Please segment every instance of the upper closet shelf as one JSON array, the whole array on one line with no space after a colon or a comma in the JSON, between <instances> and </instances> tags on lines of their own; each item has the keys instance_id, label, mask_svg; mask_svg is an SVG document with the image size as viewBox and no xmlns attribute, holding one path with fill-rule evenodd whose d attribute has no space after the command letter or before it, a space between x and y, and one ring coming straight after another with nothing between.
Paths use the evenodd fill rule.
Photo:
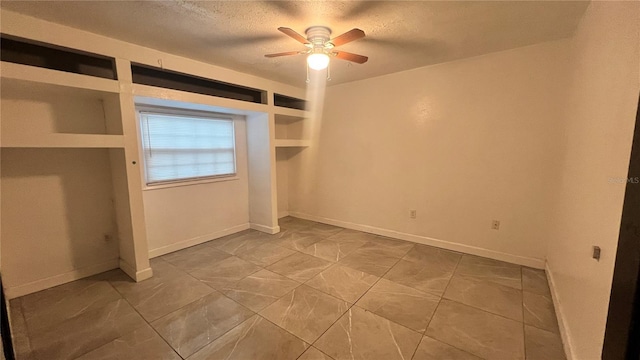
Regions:
<instances>
[{"instance_id":1,"label":"upper closet shelf","mask_svg":"<svg viewBox=\"0 0 640 360\"><path fill-rule=\"evenodd\" d=\"M85 91L104 93L119 93L119 84L117 80L108 79L90 76L20 64L5 62L0 62L0 74L2 81L2 89L4 93L12 87L19 87L31 89L45 87L52 87L74 89Z\"/></svg>"},{"instance_id":2,"label":"upper closet shelf","mask_svg":"<svg viewBox=\"0 0 640 360\"><path fill-rule=\"evenodd\" d=\"M281 147L307 147L311 144L309 140L287 139L275 139L274 143L276 148Z\"/></svg>"},{"instance_id":3,"label":"upper closet shelf","mask_svg":"<svg viewBox=\"0 0 640 360\"><path fill-rule=\"evenodd\" d=\"M280 115L286 117L302 119L311 117L310 116L310 112L308 111L288 108L277 106L275 106L275 113L276 115Z\"/></svg>"},{"instance_id":4,"label":"upper closet shelf","mask_svg":"<svg viewBox=\"0 0 640 360\"><path fill-rule=\"evenodd\" d=\"M1 138L0 147L5 148L124 148L124 135L87 134L31 134L27 137L10 136L3 133Z\"/></svg>"}]
</instances>

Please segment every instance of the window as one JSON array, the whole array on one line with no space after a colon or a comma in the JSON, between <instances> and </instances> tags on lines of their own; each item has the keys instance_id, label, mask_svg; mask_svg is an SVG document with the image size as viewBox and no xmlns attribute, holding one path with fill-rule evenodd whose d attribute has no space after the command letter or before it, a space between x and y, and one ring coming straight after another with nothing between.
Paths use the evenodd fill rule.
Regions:
<instances>
[{"instance_id":1,"label":"window","mask_svg":"<svg viewBox=\"0 0 640 360\"><path fill-rule=\"evenodd\" d=\"M172 109L164 110L139 111L141 134L147 185L162 183L236 175L234 124L233 119L211 113L191 112Z\"/></svg>"}]
</instances>

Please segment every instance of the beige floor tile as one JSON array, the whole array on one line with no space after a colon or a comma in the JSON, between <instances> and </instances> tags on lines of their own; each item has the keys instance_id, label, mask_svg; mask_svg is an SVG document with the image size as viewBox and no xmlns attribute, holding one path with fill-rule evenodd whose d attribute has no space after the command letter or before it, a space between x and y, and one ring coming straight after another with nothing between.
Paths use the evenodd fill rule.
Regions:
<instances>
[{"instance_id":1,"label":"beige floor tile","mask_svg":"<svg viewBox=\"0 0 640 360\"><path fill-rule=\"evenodd\" d=\"M525 336L526 360L565 360L566 358L564 352L563 345L559 334L543 330L525 324Z\"/></svg>"},{"instance_id":2,"label":"beige floor tile","mask_svg":"<svg viewBox=\"0 0 640 360\"><path fill-rule=\"evenodd\" d=\"M522 267L522 282L523 290L526 291L543 295L550 295L550 291L546 275L544 270L535 269L524 267Z\"/></svg>"},{"instance_id":3,"label":"beige floor tile","mask_svg":"<svg viewBox=\"0 0 640 360\"><path fill-rule=\"evenodd\" d=\"M491 281L501 285L509 286L518 289L522 289L521 266L495 260L471 255L464 255L461 260L456 270L456 274L468 277L474 277L480 280Z\"/></svg>"},{"instance_id":4,"label":"beige floor tile","mask_svg":"<svg viewBox=\"0 0 640 360\"><path fill-rule=\"evenodd\" d=\"M285 230L285 232L275 240L274 239L274 244L287 248L294 250L299 251L320 241L324 240L324 238L319 236L312 233L303 233L296 231L289 230Z\"/></svg>"},{"instance_id":5,"label":"beige floor tile","mask_svg":"<svg viewBox=\"0 0 640 360\"><path fill-rule=\"evenodd\" d=\"M403 258L403 260L412 262L437 264L439 267L453 271L462 257L460 253L420 244L415 244L407 253Z\"/></svg>"},{"instance_id":6,"label":"beige floor tile","mask_svg":"<svg viewBox=\"0 0 640 360\"><path fill-rule=\"evenodd\" d=\"M429 337L424 336L412 360L483 360L476 356Z\"/></svg>"},{"instance_id":7,"label":"beige floor tile","mask_svg":"<svg viewBox=\"0 0 640 360\"><path fill-rule=\"evenodd\" d=\"M194 354L188 360L204 360L214 359L237 360L295 360L305 351L308 346L305 342L259 316L255 315Z\"/></svg>"},{"instance_id":8,"label":"beige floor tile","mask_svg":"<svg viewBox=\"0 0 640 360\"><path fill-rule=\"evenodd\" d=\"M187 273L187 272L181 269L166 261L160 257L150 259L150 264L153 271L153 277L158 278L167 279L183 275ZM128 275L125 274L125 277L129 279ZM120 273L124 273L121 270Z\"/></svg>"},{"instance_id":9,"label":"beige floor tile","mask_svg":"<svg viewBox=\"0 0 640 360\"><path fill-rule=\"evenodd\" d=\"M310 280L306 282L306 285L351 303L355 303L379 278L373 275L369 274L350 268L338 265L334 265L320 273Z\"/></svg>"},{"instance_id":10,"label":"beige floor tile","mask_svg":"<svg viewBox=\"0 0 640 360\"><path fill-rule=\"evenodd\" d=\"M262 269L258 266L234 256L232 256L205 268L199 269L191 273L191 275L208 285L216 289L227 287L249 275L250 275Z\"/></svg>"},{"instance_id":11,"label":"beige floor tile","mask_svg":"<svg viewBox=\"0 0 640 360\"><path fill-rule=\"evenodd\" d=\"M481 280L464 276L454 275L451 280L443 296L445 298L478 308L492 313L500 315L519 321L523 321L522 291L511 287L497 284L493 282Z\"/></svg>"},{"instance_id":12,"label":"beige floor tile","mask_svg":"<svg viewBox=\"0 0 640 360\"><path fill-rule=\"evenodd\" d=\"M461 304L449 300L443 299L437 309L430 323L425 335L486 359L508 359L513 360L524 359L524 337L522 323L512 320Z\"/></svg>"},{"instance_id":13,"label":"beige floor tile","mask_svg":"<svg viewBox=\"0 0 640 360\"><path fill-rule=\"evenodd\" d=\"M168 277L156 276L138 283L131 280L118 281L113 283L116 288L129 303L148 321L152 321L173 311L212 292L212 288L192 277L184 273L179 276Z\"/></svg>"},{"instance_id":14,"label":"beige floor tile","mask_svg":"<svg viewBox=\"0 0 640 360\"><path fill-rule=\"evenodd\" d=\"M439 297L384 279L380 279L357 303L357 305L376 314L421 333L425 331L427 325L440 301Z\"/></svg>"},{"instance_id":15,"label":"beige floor tile","mask_svg":"<svg viewBox=\"0 0 640 360\"><path fill-rule=\"evenodd\" d=\"M413 288L440 296L442 295L453 273L455 267L455 263L451 262L440 263L435 261L433 262L415 262L402 259L383 276L387 279Z\"/></svg>"},{"instance_id":16,"label":"beige floor tile","mask_svg":"<svg viewBox=\"0 0 640 360\"><path fill-rule=\"evenodd\" d=\"M312 225L299 230L298 232L304 234L309 234L318 236L324 238L334 235L345 229L336 226L320 223L313 223Z\"/></svg>"},{"instance_id":17,"label":"beige floor tile","mask_svg":"<svg viewBox=\"0 0 640 360\"><path fill-rule=\"evenodd\" d=\"M256 265L263 267L270 265L294 253L294 251L271 243L266 243L257 247L244 252L239 253L237 256Z\"/></svg>"},{"instance_id":18,"label":"beige floor tile","mask_svg":"<svg viewBox=\"0 0 640 360\"><path fill-rule=\"evenodd\" d=\"M36 333L30 332L30 339L34 357L38 359L73 359L89 351L93 350L137 329L147 325L140 315L123 299L119 299L93 310L71 318L60 323L42 329Z\"/></svg>"},{"instance_id":19,"label":"beige floor tile","mask_svg":"<svg viewBox=\"0 0 640 360\"><path fill-rule=\"evenodd\" d=\"M285 276L294 280L301 282L307 281L325 269L332 265L332 263L328 261L309 255L297 252L289 256L266 268L269 270Z\"/></svg>"},{"instance_id":20,"label":"beige floor tile","mask_svg":"<svg viewBox=\"0 0 640 360\"><path fill-rule=\"evenodd\" d=\"M212 242L212 246L227 253L235 255L242 253L269 242L274 241L268 235L257 231L252 231L238 236L225 237Z\"/></svg>"},{"instance_id":21,"label":"beige floor tile","mask_svg":"<svg viewBox=\"0 0 640 360\"><path fill-rule=\"evenodd\" d=\"M351 241L345 242L339 241L335 241L328 239L326 239L301 250L301 252L324 259L328 261L337 262L366 243L362 241Z\"/></svg>"},{"instance_id":22,"label":"beige floor tile","mask_svg":"<svg viewBox=\"0 0 640 360\"><path fill-rule=\"evenodd\" d=\"M28 327L32 332L36 332L40 329L59 323L71 317L100 308L113 301L121 298L120 294L106 281L89 278L75 281L62 285L25 296L20 298L22 313Z\"/></svg>"},{"instance_id":23,"label":"beige floor tile","mask_svg":"<svg viewBox=\"0 0 640 360\"><path fill-rule=\"evenodd\" d=\"M399 261L399 258L394 257L384 254L385 251L380 251L379 249L365 248L361 247L339 261L339 264L377 276L382 276L394 265Z\"/></svg>"},{"instance_id":24,"label":"beige floor tile","mask_svg":"<svg viewBox=\"0 0 640 360\"><path fill-rule=\"evenodd\" d=\"M316 224L315 222L307 220L297 218L289 216L278 219L279 225L282 229L291 230L298 230L306 228Z\"/></svg>"},{"instance_id":25,"label":"beige floor tile","mask_svg":"<svg viewBox=\"0 0 640 360\"><path fill-rule=\"evenodd\" d=\"M309 343L312 343L338 319L351 306L347 302L333 297L307 286L302 285L281 298L260 312L260 315Z\"/></svg>"},{"instance_id":26,"label":"beige floor tile","mask_svg":"<svg viewBox=\"0 0 640 360\"><path fill-rule=\"evenodd\" d=\"M179 360L182 358L150 327L146 325L106 344L78 358L77 360L110 360L133 359L175 360Z\"/></svg>"},{"instance_id":27,"label":"beige floor tile","mask_svg":"<svg viewBox=\"0 0 640 360\"><path fill-rule=\"evenodd\" d=\"M389 256L400 258L404 256L414 247L414 243L412 243L405 241L397 240L381 237L376 237L365 244L361 249L365 249L369 251L376 252Z\"/></svg>"},{"instance_id":28,"label":"beige floor tile","mask_svg":"<svg viewBox=\"0 0 640 360\"><path fill-rule=\"evenodd\" d=\"M155 321L151 324L162 337L183 357L187 357L247 319L252 316L253 312L218 292L214 292L171 313Z\"/></svg>"},{"instance_id":29,"label":"beige floor tile","mask_svg":"<svg viewBox=\"0 0 640 360\"><path fill-rule=\"evenodd\" d=\"M524 319L525 323L542 329L558 333L558 324L552 300L549 296L531 293L524 290L523 295Z\"/></svg>"},{"instance_id":30,"label":"beige floor tile","mask_svg":"<svg viewBox=\"0 0 640 360\"><path fill-rule=\"evenodd\" d=\"M227 296L254 311L258 312L301 284L288 278L270 271L263 269L246 277L243 279L220 290Z\"/></svg>"},{"instance_id":31,"label":"beige floor tile","mask_svg":"<svg viewBox=\"0 0 640 360\"><path fill-rule=\"evenodd\" d=\"M359 359L376 360L410 359L421 339L420 334L358 307L354 306L335 323L314 345L323 352L336 359Z\"/></svg>"},{"instance_id":32,"label":"beige floor tile","mask_svg":"<svg viewBox=\"0 0 640 360\"><path fill-rule=\"evenodd\" d=\"M381 238L376 235L364 232L349 229L345 229L327 238L334 241L346 243L347 242L363 243L362 244Z\"/></svg>"},{"instance_id":33,"label":"beige floor tile","mask_svg":"<svg viewBox=\"0 0 640 360\"><path fill-rule=\"evenodd\" d=\"M13 344L15 355L18 360L31 360L31 346L26 324L26 322L22 313L21 304L21 298L16 298L9 301L9 317L13 340Z\"/></svg>"},{"instance_id":34,"label":"beige floor tile","mask_svg":"<svg viewBox=\"0 0 640 360\"><path fill-rule=\"evenodd\" d=\"M210 243L202 244L168 254L161 257L164 260L186 272L190 272L207 266L211 264L214 264L232 255L214 248Z\"/></svg>"},{"instance_id":35,"label":"beige floor tile","mask_svg":"<svg viewBox=\"0 0 640 360\"><path fill-rule=\"evenodd\" d=\"M297 359L299 360L333 360L332 358L313 347L309 347L302 356Z\"/></svg>"}]
</instances>

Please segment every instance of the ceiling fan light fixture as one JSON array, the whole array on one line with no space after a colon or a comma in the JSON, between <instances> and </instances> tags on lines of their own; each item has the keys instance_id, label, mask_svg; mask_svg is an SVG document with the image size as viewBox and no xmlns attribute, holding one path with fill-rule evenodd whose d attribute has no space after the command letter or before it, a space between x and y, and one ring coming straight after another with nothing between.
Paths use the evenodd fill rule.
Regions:
<instances>
[{"instance_id":1,"label":"ceiling fan light fixture","mask_svg":"<svg viewBox=\"0 0 640 360\"><path fill-rule=\"evenodd\" d=\"M314 70L322 70L328 67L329 63L330 60L328 55L324 53L312 53L314 54L310 54L307 58L307 63L309 67L310 68Z\"/></svg>"}]
</instances>

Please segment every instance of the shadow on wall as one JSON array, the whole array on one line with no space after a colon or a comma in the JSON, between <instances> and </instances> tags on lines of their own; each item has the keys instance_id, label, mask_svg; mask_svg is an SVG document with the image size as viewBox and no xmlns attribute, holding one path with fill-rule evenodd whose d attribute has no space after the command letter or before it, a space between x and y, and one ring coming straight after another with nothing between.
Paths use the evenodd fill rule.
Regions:
<instances>
[{"instance_id":1,"label":"shadow on wall","mask_svg":"<svg viewBox=\"0 0 640 360\"><path fill-rule=\"evenodd\" d=\"M118 258L117 229L112 194L112 182L108 149L15 149L2 149L1 159L2 169L2 225L2 250L3 278L7 287L13 287L44 279L85 267L98 265Z\"/></svg>"}]
</instances>

